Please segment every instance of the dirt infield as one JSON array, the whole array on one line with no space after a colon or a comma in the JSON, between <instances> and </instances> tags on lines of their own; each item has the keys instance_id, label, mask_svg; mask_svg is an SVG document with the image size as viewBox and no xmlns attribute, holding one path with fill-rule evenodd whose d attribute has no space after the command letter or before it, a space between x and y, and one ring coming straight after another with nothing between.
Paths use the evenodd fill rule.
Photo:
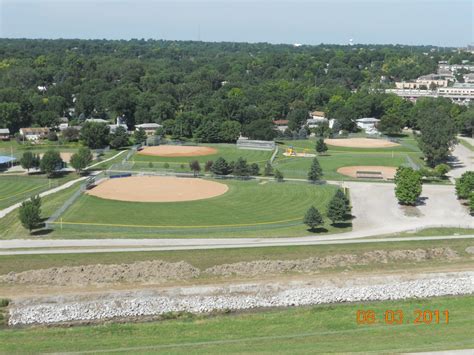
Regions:
<instances>
[{"instance_id":1,"label":"dirt infield","mask_svg":"<svg viewBox=\"0 0 474 355\"><path fill-rule=\"evenodd\" d=\"M342 167L336 170L339 173L350 177L357 178L357 172L381 172L383 179L393 179L395 175L397 168L393 167L381 166L349 166L345 167Z\"/></svg>"},{"instance_id":2,"label":"dirt infield","mask_svg":"<svg viewBox=\"0 0 474 355\"><path fill-rule=\"evenodd\" d=\"M146 155L166 157L182 157L203 156L215 154L217 153L217 150L214 148L203 146L183 146L163 145L158 146L146 147L139 151L138 154L142 155Z\"/></svg>"},{"instance_id":3,"label":"dirt infield","mask_svg":"<svg viewBox=\"0 0 474 355\"><path fill-rule=\"evenodd\" d=\"M389 141L381 139L359 138L349 138L345 139L325 139L325 143L329 145L343 147L366 148L385 148L398 146L400 144Z\"/></svg>"},{"instance_id":4,"label":"dirt infield","mask_svg":"<svg viewBox=\"0 0 474 355\"><path fill-rule=\"evenodd\" d=\"M70 152L60 152L60 156L61 158L64 162L69 163L71 158L74 153ZM43 157L44 153L41 153L39 155L41 159Z\"/></svg>"},{"instance_id":5,"label":"dirt infield","mask_svg":"<svg viewBox=\"0 0 474 355\"><path fill-rule=\"evenodd\" d=\"M135 202L173 202L199 200L218 196L224 194L228 189L227 185L220 183L201 179L168 177L145 176L132 177L109 179L90 190L86 192L87 194L106 199Z\"/></svg>"}]
</instances>

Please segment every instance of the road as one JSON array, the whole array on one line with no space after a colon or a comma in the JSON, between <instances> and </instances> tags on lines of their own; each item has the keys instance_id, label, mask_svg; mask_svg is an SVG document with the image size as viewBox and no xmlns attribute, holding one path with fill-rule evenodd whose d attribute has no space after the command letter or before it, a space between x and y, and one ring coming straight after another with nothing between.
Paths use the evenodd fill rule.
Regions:
<instances>
[{"instance_id":1,"label":"road","mask_svg":"<svg viewBox=\"0 0 474 355\"><path fill-rule=\"evenodd\" d=\"M2 242L0 249L0 255L68 254L89 253L120 252L155 251L189 250L221 249L290 246L322 245L377 243L386 243L412 241L468 239L474 239L474 235L457 235L455 236L411 237L383 237L362 239L342 238L337 239L317 236L294 238L268 238L224 239L188 239L184 240L174 239L97 239L81 240L61 241L46 240L42 241L34 240L24 240L22 244L17 240Z\"/></svg>"}]
</instances>

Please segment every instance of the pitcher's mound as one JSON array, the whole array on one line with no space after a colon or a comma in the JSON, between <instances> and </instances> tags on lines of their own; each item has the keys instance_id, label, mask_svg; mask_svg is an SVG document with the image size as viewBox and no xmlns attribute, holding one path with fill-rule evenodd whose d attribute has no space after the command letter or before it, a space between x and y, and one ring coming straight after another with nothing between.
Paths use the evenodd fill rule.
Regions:
<instances>
[{"instance_id":1,"label":"pitcher's mound","mask_svg":"<svg viewBox=\"0 0 474 355\"><path fill-rule=\"evenodd\" d=\"M334 146L346 147L363 148L385 148L399 146L399 144L386 140L381 139L359 138L347 138L345 139L326 139L324 140L326 144Z\"/></svg>"},{"instance_id":2,"label":"pitcher's mound","mask_svg":"<svg viewBox=\"0 0 474 355\"><path fill-rule=\"evenodd\" d=\"M85 192L90 195L102 198L122 201L145 202L169 202L188 201L204 199L218 196L223 194L228 191L228 186L222 183L194 178L161 177L151 176L138 176L134 177L130 177L110 179Z\"/></svg>"},{"instance_id":3,"label":"pitcher's mound","mask_svg":"<svg viewBox=\"0 0 474 355\"><path fill-rule=\"evenodd\" d=\"M338 173L354 178L380 179L384 179L385 180L389 179L393 179L396 173L397 168L393 167L381 166L349 166L345 167L342 167L336 170Z\"/></svg>"},{"instance_id":4,"label":"pitcher's mound","mask_svg":"<svg viewBox=\"0 0 474 355\"><path fill-rule=\"evenodd\" d=\"M183 157L202 156L216 154L217 150L213 148L204 146L181 146L165 145L156 146L146 147L139 151L138 154L145 155L157 156L166 157Z\"/></svg>"}]
</instances>

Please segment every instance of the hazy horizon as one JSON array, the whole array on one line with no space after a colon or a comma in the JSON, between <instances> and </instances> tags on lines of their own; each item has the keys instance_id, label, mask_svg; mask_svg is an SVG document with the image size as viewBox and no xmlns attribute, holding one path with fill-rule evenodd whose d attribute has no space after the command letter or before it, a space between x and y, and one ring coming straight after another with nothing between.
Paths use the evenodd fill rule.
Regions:
<instances>
[{"instance_id":1,"label":"hazy horizon","mask_svg":"<svg viewBox=\"0 0 474 355\"><path fill-rule=\"evenodd\" d=\"M127 40L135 38L174 40L200 40L208 42L243 42L256 43L261 42L289 44L298 43L312 45L323 44L348 44L351 38L355 44L433 45L443 47L463 47L474 42L473 2L469 0L438 1L412 0L351 1L347 0L323 1L298 0L294 2L262 0L254 1L208 0L204 1L120 0L85 1L69 0L58 1L52 0L3 0L0 5L0 38L95 39Z\"/></svg>"}]
</instances>

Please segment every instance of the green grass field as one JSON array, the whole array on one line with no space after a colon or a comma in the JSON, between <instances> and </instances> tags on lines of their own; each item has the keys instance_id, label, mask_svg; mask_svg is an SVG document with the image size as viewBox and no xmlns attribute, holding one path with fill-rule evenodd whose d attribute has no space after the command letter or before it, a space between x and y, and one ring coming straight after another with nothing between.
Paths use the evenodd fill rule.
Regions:
<instances>
[{"instance_id":1,"label":"green grass field","mask_svg":"<svg viewBox=\"0 0 474 355\"><path fill-rule=\"evenodd\" d=\"M225 180L230 189L224 195L205 200L184 202L148 203L115 201L84 195L62 215L63 230L59 229L56 233L64 236L69 235L76 237L97 237L101 235L121 237L130 237L130 232L135 236L162 237L166 236L185 237L191 236L210 237L220 236L224 237L236 235L243 236L269 235L274 236L303 235L309 233L301 221L308 208L313 204L325 215L327 203L336 191L336 186L288 182L280 183L270 182ZM328 220L321 232L332 232L347 231L350 225L346 224L339 228L333 227Z\"/></svg>"},{"instance_id":2,"label":"green grass field","mask_svg":"<svg viewBox=\"0 0 474 355\"><path fill-rule=\"evenodd\" d=\"M474 325L472 313L474 306L474 296L465 296L395 301L331 305L282 309L215 316L211 317L184 315L179 319L140 323L110 324L66 328L58 327L37 327L21 329L5 329L0 332L0 342L4 353L72 352L153 353L161 351L171 355L186 352L195 354L226 353L276 353L355 352L404 352L467 349L474 347ZM416 309L449 311L449 324L413 324ZM358 325L356 321L357 310L374 310L378 322L372 325ZM384 324L384 313L388 310L403 310L405 323L396 325Z\"/></svg>"},{"instance_id":3,"label":"green grass field","mask_svg":"<svg viewBox=\"0 0 474 355\"><path fill-rule=\"evenodd\" d=\"M60 177L49 179L44 175L32 175L28 176L24 175L18 176L0 174L0 210L11 205L24 200L41 192L58 186L68 181L78 177L74 172Z\"/></svg>"}]
</instances>

